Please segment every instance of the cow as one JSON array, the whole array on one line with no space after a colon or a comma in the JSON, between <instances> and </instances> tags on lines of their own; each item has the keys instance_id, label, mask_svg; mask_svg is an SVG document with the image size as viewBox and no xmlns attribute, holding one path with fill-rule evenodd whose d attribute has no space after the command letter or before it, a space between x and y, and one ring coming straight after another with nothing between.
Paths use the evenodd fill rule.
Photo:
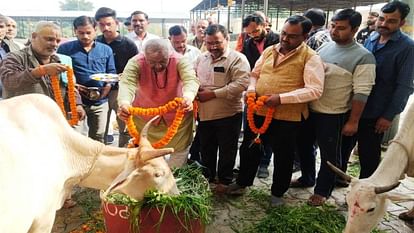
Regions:
<instances>
[{"instance_id":1,"label":"cow","mask_svg":"<svg viewBox=\"0 0 414 233\"><path fill-rule=\"evenodd\" d=\"M80 134L70 127L56 103L50 98L44 95L36 94L30 94L0 101L0 208L0 231L10 233L46 233L51 231L54 221L56 210L60 209L65 199L71 191L74 185L115 192L123 193L139 200L148 189L156 189L174 195L179 193L171 170L162 156L173 152L173 148L154 149L147 139L147 132L151 121L147 123L142 131L139 148L118 148L105 145Z\"/></svg>"},{"instance_id":2,"label":"cow","mask_svg":"<svg viewBox=\"0 0 414 233\"><path fill-rule=\"evenodd\" d=\"M391 192L389 192L397 187L405 176L414 177L414 103L408 109L399 130L386 151L383 159L374 173L370 177L363 179L358 179L346 174L328 162L328 164L337 174L350 183L350 190L346 196L346 200L348 207L348 215L347 222L344 233L369 233L379 222L383 217L387 208L388 200L393 201L401 201L414 200L414 196Z\"/></svg>"}]
</instances>

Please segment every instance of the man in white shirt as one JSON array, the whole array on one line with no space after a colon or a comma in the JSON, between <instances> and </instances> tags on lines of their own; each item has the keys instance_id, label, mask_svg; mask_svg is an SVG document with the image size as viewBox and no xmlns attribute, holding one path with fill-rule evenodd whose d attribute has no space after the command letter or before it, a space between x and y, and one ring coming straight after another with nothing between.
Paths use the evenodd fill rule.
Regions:
<instances>
[{"instance_id":1,"label":"man in white shirt","mask_svg":"<svg viewBox=\"0 0 414 233\"><path fill-rule=\"evenodd\" d=\"M197 48L191 45L187 44L187 31L183 26L179 25L174 25L176 26L172 26L169 30L169 37L168 37L174 50L188 58L191 63L194 64L198 56L201 55L201 51Z\"/></svg>"},{"instance_id":2,"label":"man in white shirt","mask_svg":"<svg viewBox=\"0 0 414 233\"><path fill-rule=\"evenodd\" d=\"M133 28L133 31L127 34L126 36L133 40L136 44L138 49L138 51L142 51L143 45L145 42L151 39L157 39L160 37L158 36L147 32L147 28L149 24L148 18L147 14L141 11L134 11L131 15L131 24Z\"/></svg>"}]
</instances>

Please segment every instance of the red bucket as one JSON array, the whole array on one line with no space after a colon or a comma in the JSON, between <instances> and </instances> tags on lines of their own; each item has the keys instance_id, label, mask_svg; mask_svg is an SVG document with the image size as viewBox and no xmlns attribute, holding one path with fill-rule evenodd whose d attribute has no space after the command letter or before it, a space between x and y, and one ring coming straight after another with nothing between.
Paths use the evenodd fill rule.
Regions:
<instances>
[{"instance_id":1,"label":"red bucket","mask_svg":"<svg viewBox=\"0 0 414 233\"><path fill-rule=\"evenodd\" d=\"M103 201L102 204L103 214L106 227L106 233L205 233L205 228L199 219L190 220L187 224L184 220L184 217L180 218L181 223L168 207L165 210L163 221L158 225L161 215L161 210L154 208L145 208L141 209L140 218L139 222L142 223L137 227L140 229L136 232L132 232L129 220L129 215L128 206L111 204Z\"/></svg>"}]
</instances>

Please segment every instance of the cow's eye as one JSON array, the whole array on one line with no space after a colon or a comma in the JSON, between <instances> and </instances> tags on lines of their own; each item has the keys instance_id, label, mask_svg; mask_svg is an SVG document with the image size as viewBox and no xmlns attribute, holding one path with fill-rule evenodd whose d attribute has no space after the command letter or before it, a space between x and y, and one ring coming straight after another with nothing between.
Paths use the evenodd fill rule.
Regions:
<instances>
[{"instance_id":1,"label":"cow's eye","mask_svg":"<svg viewBox=\"0 0 414 233\"><path fill-rule=\"evenodd\" d=\"M160 177L164 175L164 172L160 171L156 172L155 172L154 176L155 174L155 177Z\"/></svg>"},{"instance_id":2,"label":"cow's eye","mask_svg":"<svg viewBox=\"0 0 414 233\"><path fill-rule=\"evenodd\" d=\"M367 213L372 212L376 209L375 208L371 208L367 210Z\"/></svg>"}]
</instances>

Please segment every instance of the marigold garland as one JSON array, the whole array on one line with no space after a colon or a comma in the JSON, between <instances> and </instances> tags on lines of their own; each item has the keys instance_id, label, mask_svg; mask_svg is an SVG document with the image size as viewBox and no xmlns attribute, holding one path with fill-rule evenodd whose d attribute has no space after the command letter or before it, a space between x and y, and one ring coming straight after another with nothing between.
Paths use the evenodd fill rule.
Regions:
<instances>
[{"instance_id":1,"label":"marigold garland","mask_svg":"<svg viewBox=\"0 0 414 233\"><path fill-rule=\"evenodd\" d=\"M68 87L68 91L67 89L68 94L69 104L71 113L71 117L68 121L71 126L75 125L77 124L79 119L78 116L76 107L75 86L73 69L71 67L67 67ZM66 113L62 96L59 83L59 77L56 75L51 75L50 78L51 84L55 99L56 102L60 108L62 112L66 119Z\"/></svg>"},{"instance_id":2,"label":"marigold garland","mask_svg":"<svg viewBox=\"0 0 414 233\"><path fill-rule=\"evenodd\" d=\"M254 112L259 110L259 109L263 107L264 103L268 98L268 96L260 96L256 102L255 98L256 100L256 94L254 93L248 93L247 96L247 116L248 124L253 133L257 134L257 136L254 140L254 143L259 144L261 143L260 135L265 133L269 126L272 120L273 114L275 110L274 108L268 108L263 125L259 128L256 127L254 120Z\"/></svg>"},{"instance_id":3,"label":"marigold garland","mask_svg":"<svg viewBox=\"0 0 414 233\"><path fill-rule=\"evenodd\" d=\"M178 131L178 127L180 126L182 121L184 117L184 110L178 108L183 100L182 98L176 97L175 99L162 106L155 108L150 108L130 107L129 110L131 114L127 122L127 129L129 133L133 139L133 145L129 145L127 146L132 147L139 144L139 134L133 121L133 116L136 115L149 116L162 115L168 112L173 111L177 109L175 117L171 125L169 126L167 131L163 138L162 138L157 142L151 144L155 148L159 148L163 147L169 143Z\"/></svg>"}]
</instances>

